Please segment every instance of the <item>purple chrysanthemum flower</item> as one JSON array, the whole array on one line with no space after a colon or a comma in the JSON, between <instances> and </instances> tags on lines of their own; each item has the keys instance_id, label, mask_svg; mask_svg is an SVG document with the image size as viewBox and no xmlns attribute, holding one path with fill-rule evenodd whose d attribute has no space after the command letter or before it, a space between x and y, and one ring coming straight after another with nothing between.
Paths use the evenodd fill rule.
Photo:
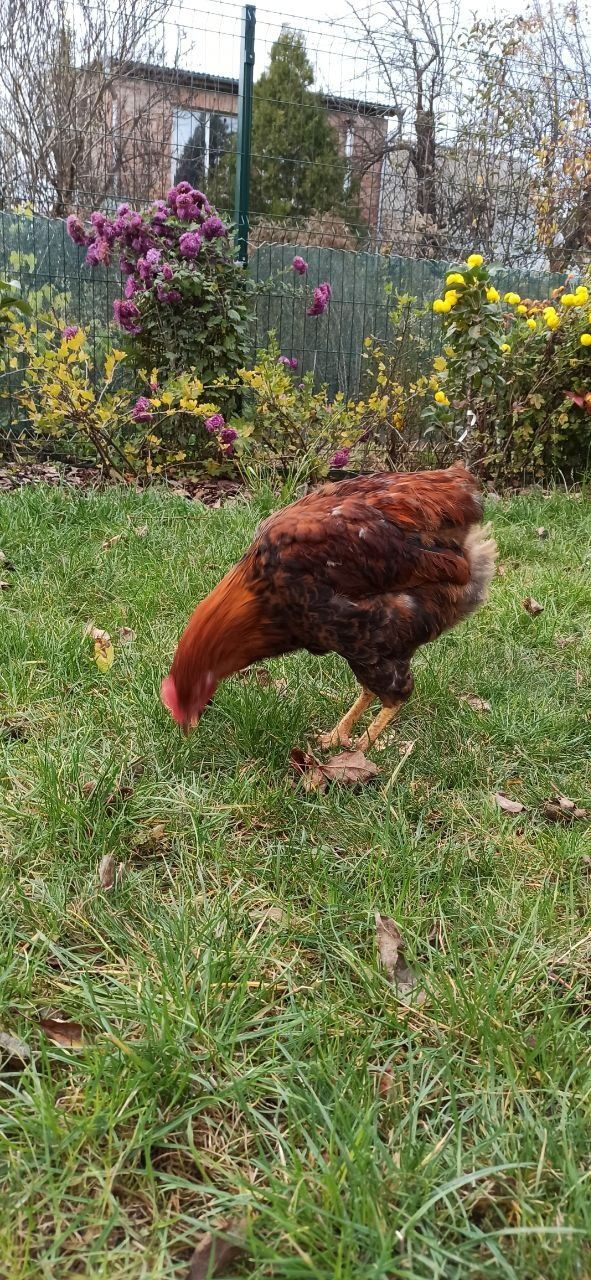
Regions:
<instances>
[{"instance_id":1,"label":"purple chrysanthemum flower","mask_svg":"<svg viewBox=\"0 0 591 1280\"><path fill-rule=\"evenodd\" d=\"M179 251L182 257L189 259L194 259L198 254L200 248L201 240L200 235L196 232L186 232L179 238Z\"/></svg>"},{"instance_id":2,"label":"purple chrysanthemum flower","mask_svg":"<svg viewBox=\"0 0 591 1280\"><path fill-rule=\"evenodd\" d=\"M301 256L297 255L293 258L292 264L292 268L298 275L305 275L308 271L308 263Z\"/></svg>"},{"instance_id":3,"label":"purple chrysanthemum flower","mask_svg":"<svg viewBox=\"0 0 591 1280\"><path fill-rule=\"evenodd\" d=\"M159 302L171 304L181 301L182 295L177 289L168 289L166 285L159 283L156 288L156 294Z\"/></svg>"},{"instance_id":4,"label":"purple chrysanthemum flower","mask_svg":"<svg viewBox=\"0 0 591 1280\"><path fill-rule=\"evenodd\" d=\"M98 234L102 235L107 222L107 218L103 212L97 210L91 213L90 219L91 223L95 228Z\"/></svg>"},{"instance_id":5,"label":"purple chrysanthemum flower","mask_svg":"<svg viewBox=\"0 0 591 1280\"><path fill-rule=\"evenodd\" d=\"M168 290L167 302L172 305L178 303L182 300L182 295L179 290L175 289Z\"/></svg>"},{"instance_id":6,"label":"purple chrysanthemum flower","mask_svg":"<svg viewBox=\"0 0 591 1280\"><path fill-rule=\"evenodd\" d=\"M131 209L130 205L127 203L120 203L117 208L117 214L120 218L124 218L130 213Z\"/></svg>"},{"instance_id":7,"label":"purple chrysanthemum flower","mask_svg":"<svg viewBox=\"0 0 591 1280\"><path fill-rule=\"evenodd\" d=\"M176 202L178 195L178 188L174 186L168 191L166 199L168 206L172 208L176 207Z\"/></svg>"},{"instance_id":8,"label":"purple chrysanthemum flower","mask_svg":"<svg viewBox=\"0 0 591 1280\"><path fill-rule=\"evenodd\" d=\"M65 342L77 335L79 331L79 327L71 325L65 327L62 332L62 337Z\"/></svg>"},{"instance_id":9,"label":"purple chrysanthemum flower","mask_svg":"<svg viewBox=\"0 0 591 1280\"><path fill-rule=\"evenodd\" d=\"M201 232L205 239L209 241L214 239L223 237L227 235L227 229L218 215L211 215L206 218L201 227Z\"/></svg>"},{"instance_id":10,"label":"purple chrysanthemum flower","mask_svg":"<svg viewBox=\"0 0 591 1280\"><path fill-rule=\"evenodd\" d=\"M70 214L66 220L66 227L68 234L74 243L81 246L87 244L87 239L82 222L76 215Z\"/></svg>"},{"instance_id":11,"label":"purple chrysanthemum flower","mask_svg":"<svg viewBox=\"0 0 591 1280\"><path fill-rule=\"evenodd\" d=\"M151 267L155 266L159 263L161 255L161 251L154 248L151 248L147 250L145 257L146 257L146 261Z\"/></svg>"},{"instance_id":12,"label":"purple chrysanthemum flower","mask_svg":"<svg viewBox=\"0 0 591 1280\"><path fill-rule=\"evenodd\" d=\"M341 469L347 466L350 456L350 449L346 447L339 448L330 460L329 465L332 468L337 469Z\"/></svg>"},{"instance_id":13,"label":"purple chrysanthemum flower","mask_svg":"<svg viewBox=\"0 0 591 1280\"><path fill-rule=\"evenodd\" d=\"M161 273L165 281L172 281L174 274L172 267L168 264L164 264L161 269Z\"/></svg>"},{"instance_id":14,"label":"purple chrysanthemum flower","mask_svg":"<svg viewBox=\"0 0 591 1280\"><path fill-rule=\"evenodd\" d=\"M142 215L138 212L131 212L129 219L129 227L134 230L139 230L143 226L142 219Z\"/></svg>"},{"instance_id":15,"label":"purple chrysanthemum flower","mask_svg":"<svg viewBox=\"0 0 591 1280\"><path fill-rule=\"evenodd\" d=\"M188 192L179 195L176 202L176 209L177 215L181 220L189 221L193 218L196 207L191 194Z\"/></svg>"},{"instance_id":16,"label":"purple chrysanthemum flower","mask_svg":"<svg viewBox=\"0 0 591 1280\"><path fill-rule=\"evenodd\" d=\"M225 420L222 414L218 412L205 419L204 424L206 430L211 434L213 434L224 429L225 427Z\"/></svg>"},{"instance_id":17,"label":"purple chrysanthemum flower","mask_svg":"<svg viewBox=\"0 0 591 1280\"><path fill-rule=\"evenodd\" d=\"M332 290L331 285L327 282L323 282L314 289L313 294L313 301L311 305L307 310L308 316L318 316L324 313L328 306L332 296Z\"/></svg>"},{"instance_id":18,"label":"purple chrysanthemum flower","mask_svg":"<svg viewBox=\"0 0 591 1280\"><path fill-rule=\"evenodd\" d=\"M140 313L136 304L132 301L126 301L118 299L113 302L114 319L119 326L127 332L131 334L138 334L141 332Z\"/></svg>"},{"instance_id":19,"label":"purple chrysanthemum flower","mask_svg":"<svg viewBox=\"0 0 591 1280\"><path fill-rule=\"evenodd\" d=\"M150 400L146 397L140 396L135 403L132 410L132 416L135 422L140 423L145 423L150 421L152 416L152 408Z\"/></svg>"},{"instance_id":20,"label":"purple chrysanthemum flower","mask_svg":"<svg viewBox=\"0 0 591 1280\"><path fill-rule=\"evenodd\" d=\"M283 365L288 368L295 371L298 367L298 360L294 357L280 356L278 359L278 363Z\"/></svg>"},{"instance_id":21,"label":"purple chrysanthemum flower","mask_svg":"<svg viewBox=\"0 0 591 1280\"><path fill-rule=\"evenodd\" d=\"M177 184L177 188L176 188L178 196L187 195L187 194L193 196L193 189L190 183L186 180L182 180Z\"/></svg>"},{"instance_id":22,"label":"purple chrysanthemum flower","mask_svg":"<svg viewBox=\"0 0 591 1280\"><path fill-rule=\"evenodd\" d=\"M127 278L124 290L124 295L126 299L131 299L138 291L138 286L132 275Z\"/></svg>"},{"instance_id":23,"label":"purple chrysanthemum flower","mask_svg":"<svg viewBox=\"0 0 591 1280\"><path fill-rule=\"evenodd\" d=\"M232 427L224 426L220 432L220 440L223 445L228 446L232 445L238 436L237 430Z\"/></svg>"},{"instance_id":24,"label":"purple chrysanthemum flower","mask_svg":"<svg viewBox=\"0 0 591 1280\"><path fill-rule=\"evenodd\" d=\"M152 282L152 273L146 258L139 258L137 264L137 272L141 280L149 287Z\"/></svg>"}]
</instances>

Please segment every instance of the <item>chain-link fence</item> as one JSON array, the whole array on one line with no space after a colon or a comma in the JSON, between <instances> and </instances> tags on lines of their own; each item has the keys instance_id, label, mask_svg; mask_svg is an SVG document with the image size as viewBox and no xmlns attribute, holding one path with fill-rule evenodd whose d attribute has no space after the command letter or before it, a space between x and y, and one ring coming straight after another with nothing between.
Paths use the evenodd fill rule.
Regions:
<instances>
[{"instance_id":1,"label":"chain-link fence","mask_svg":"<svg viewBox=\"0 0 591 1280\"><path fill-rule=\"evenodd\" d=\"M204 189L221 212L237 220L252 273L261 282L301 251L310 262L310 279L331 281L334 301L321 326L313 327L273 286L259 298L255 343L264 343L269 327L277 329L283 350L296 355L334 388L358 388L362 339L368 332L387 336L391 303L385 285L413 294L426 306L436 293L446 264L477 248L496 264L504 280L531 296L544 296L568 269L586 263L591 247L591 117L587 67L591 66L589 29L574 11L569 22L479 24L468 33L452 15L444 23L430 0L385 0L380 9L356 11L351 0L340 23L298 18L219 0L216 6L178 9L167 0L121 0L116 8L78 0L73 10L48 0L0 0L2 47L0 61L0 209L26 211L0 214L0 274L19 283L38 309L51 304L60 314L91 327L96 344L109 343L113 300L121 289L116 271L88 267L63 232L65 214L113 208L123 200L142 208L183 178ZM432 318L420 321L429 341Z\"/></svg>"}]
</instances>

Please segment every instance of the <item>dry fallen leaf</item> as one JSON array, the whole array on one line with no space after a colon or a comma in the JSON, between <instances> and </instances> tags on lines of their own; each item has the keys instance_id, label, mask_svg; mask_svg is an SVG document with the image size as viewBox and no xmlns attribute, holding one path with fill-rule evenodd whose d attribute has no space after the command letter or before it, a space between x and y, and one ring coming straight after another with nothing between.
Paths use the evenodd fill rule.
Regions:
<instances>
[{"instance_id":1,"label":"dry fallen leaf","mask_svg":"<svg viewBox=\"0 0 591 1280\"><path fill-rule=\"evenodd\" d=\"M399 995L405 996L413 992L417 984L417 977L404 958L404 941L396 923L393 919L376 912L375 918L379 956L383 967L390 982L396 986ZM419 993L419 997L424 1001L424 993Z\"/></svg>"},{"instance_id":2,"label":"dry fallen leaf","mask_svg":"<svg viewBox=\"0 0 591 1280\"><path fill-rule=\"evenodd\" d=\"M290 762L296 771L302 775L304 788L308 791L316 790L324 791L329 782L336 782L346 785L353 786L367 782L379 774L379 768L360 751L344 751L324 762L320 761L310 753L306 753L295 747L290 754Z\"/></svg>"},{"instance_id":3,"label":"dry fallen leaf","mask_svg":"<svg viewBox=\"0 0 591 1280\"><path fill-rule=\"evenodd\" d=\"M119 629L119 635L122 643L129 644L135 639L136 635L135 631L131 627L125 626L121 626Z\"/></svg>"},{"instance_id":4,"label":"dry fallen leaf","mask_svg":"<svg viewBox=\"0 0 591 1280\"><path fill-rule=\"evenodd\" d=\"M101 888L108 890L112 889L115 882L116 867L114 855L106 854L100 861L98 874Z\"/></svg>"},{"instance_id":5,"label":"dry fallen leaf","mask_svg":"<svg viewBox=\"0 0 591 1280\"><path fill-rule=\"evenodd\" d=\"M14 572L15 566L9 560L5 553L0 549L0 564L3 568L3 571Z\"/></svg>"},{"instance_id":6,"label":"dry fallen leaf","mask_svg":"<svg viewBox=\"0 0 591 1280\"><path fill-rule=\"evenodd\" d=\"M12 589L12 584L9 582L4 580L0 580L0 591L4 591Z\"/></svg>"},{"instance_id":7,"label":"dry fallen leaf","mask_svg":"<svg viewBox=\"0 0 591 1280\"><path fill-rule=\"evenodd\" d=\"M556 637L556 644L561 649L572 646L577 644L579 637L574 634Z\"/></svg>"},{"instance_id":8,"label":"dry fallen leaf","mask_svg":"<svg viewBox=\"0 0 591 1280\"><path fill-rule=\"evenodd\" d=\"M322 765L311 753L307 753L299 748L293 748L288 759L293 768L301 777L304 790L308 792L315 790L321 792L326 791L327 780L323 772Z\"/></svg>"},{"instance_id":9,"label":"dry fallen leaf","mask_svg":"<svg viewBox=\"0 0 591 1280\"><path fill-rule=\"evenodd\" d=\"M278 678L272 681L272 687L278 694L282 695L286 693L289 687L288 679L284 678Z\"/></svg>"},{"instance_id":10,"label":"dry fallen leaf","mask_svg":"<svg viewBox=\"0 0 591 1280\"><path fill-rule=\"evenodd\" d=\"M102 641L109 644L111 638L109 634L106 630L97 627L91 622L89 622L86 627L84 633L84 637L89 637L94 641Z\"/></svg>"},{"instance_id":11,"label":"dry fallen leaf","mask_svg":"<svg viewBox=\"0 0 591 1280\"><path fill-rule=\"evenodd\" d=\"M490 702L474 694L465 694L460 696L460 701L469 705L474 710L478 712L490 712L492 709Z\"/></svg>"},{"instance_id":12,"label":"dry fallen leaf","mask_svg":"<svg viewBox=\"0 0 591 1280\"><path fill-rule=\"evenodd\" d=\"M543 806L543 812L545 817L552 821L570 823L574 821L586 819L589 815L587 810L576 805L576 803L567 797L557 792L555 796L545 802Z\"/></svg>"},{"instance_id":13,"label":"dry fallen leaf","mask_svg":"<svg viewBox=\"0 0 591 1280\"><path fill-rule=\"evenodd\" d=\"M238 1221L226 1224L222 1233L215 1235L208 1233L194 1251L187 1275L187 1280L209 1280L234 1261L239 1256L245 1252L246 1245L245 1238L245 1223Z\"/></svg>"},{"instance_id":14,"label":"dry fallen leaf","mask_svg":"<svg viewBox=\"0 0 591 1280\"><path fill-rule=\"evenodd\" d=\"M31 1050L29 1045L19 1038L2 1031L0 1031L0 1063L8 1064L16 1060L25 1063L31 1058Z\"/></svg>"},{"instance_id":15,"label":"dry fallen leaf","mask_svg":"<svg viewBox=\"0 0 591 1280\"><path fill-rule=\"evenodd\" d=\"M107 550L118 544L125 535L123 531L118 534L114 535L102 542L101 550Z\"/></svg>"},{"instance_id":16,"label":"dry fallen leaf","mask_svg":"<svg viewBox=\"0 0 591 1280\"><path fill-rule=\"evenodd\" d=\"M39 1019L39 1025L49 1040L53 1043L62 1047L73 1049L79 1049L83 1047L83 1033L81 1025L72 1021L48 1017Z\"/></svg>"},{"instance_id":17,"label":"dry fallen leaf","mask_svg":"<svg viewBox=\"0 0 591 1280\"><path fill-rule=\"evenodd\" d=\"M166 837L166 829L164 823L158 823L149 829L149 838L156 842L162 842Z\"/></svg>"},{"instance_id":18,"label":"dry fallen leaf","mask_svg":"<svg viewBox=\"0 0 591 1280\"><path fill-rule=\"evenodd\" d=\"M549 534L548 529L542 526L537 528L536 532L539 539L544 540L548 538Z\"/></svg>"},{"instance_id":19,"label":"dry fallen leaf","mask_svg":"<svg viewBox=\"0 0 591 1280\"><path fill-rule=\"evenodd\" d=\"M86 632L94 642L93 657L100 674L106 674L110 669L113 664L114 658L114 650L110 636L108 632L90 625Z\"/></svg>"},{"instance_id":20,"label":"dry fallen leaf","mask_svg":"<svg viewBox=\"0 0 591 1280\"><path fill-rule=\"evenodd\" d=\"M134 531L137 537L144 538L148 535L149 529L148 525L144 523L144 525L134 528Z\"/></svg>"},{"instance_id":21,"label":"dry fallen leaf","mask_svg":"<svg viewBox=\"0 0 591 1280\"><path fill-rule=\"evenodd\" d=\"M525 610L533 617L539 616L544 610L544 606L532 597L531 596L524 598L522 603Z\"/></svg>"},{"instance_id":22,"label":"dry fallen leaf","mask_svg":"<svg viewBox=\"0 0 591 1280\"><path fill-rule=\"evenodd\" d=\"M497 576L501 577L505 577L507 573L507 567L503 562L499 562L496 567Z\"/></svg>"},{"instance_id":23,"label":"dry fallen leaf","mask_svg":"<svg viewBox=\"0 0 591 1280\"><path fill-rule=\"evenodd\" d=\"M521 802L510 798L499 792L497 792L494 798L497 805L501 811L510 814L518 814L525 811L525 805Z\"/></svg>"},{"instance_id":24,"label":"dry fallen leaf","mask_svg":"<svg viewBox=\"0 0 591 1280\"><path fill-rule=\"evenodd\" d=\"M275 923L282 925L286 924L288 919L287 914L282 908L275 906L256 908L249 912L249 917L253 922L270 920Z\"/></svg>"}]
</instances>

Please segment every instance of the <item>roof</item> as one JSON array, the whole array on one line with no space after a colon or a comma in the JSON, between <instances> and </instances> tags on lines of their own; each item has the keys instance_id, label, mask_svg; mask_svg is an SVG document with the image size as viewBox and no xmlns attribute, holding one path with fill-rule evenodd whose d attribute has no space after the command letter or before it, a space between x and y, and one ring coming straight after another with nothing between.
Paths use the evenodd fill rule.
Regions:
<instances>
[{"instance_id":1,"label":"roof","mask_svg":"<svg viewBox=\"0 0 591 1280\"><path fill-rule=\"evenodd\" d=\"M238 98L239 84L237 79L200 72L194 72L174 67L167 67L157 64L129 61L121 64L121 73L127 77L155 81L184 88L200 89L209 92L227 93ZM387 118L399 115L397 108L383 104L371 103L362 99L343 97L331 94L320 93L319 95L328 111Z\"/></svg>"}]
</instances>

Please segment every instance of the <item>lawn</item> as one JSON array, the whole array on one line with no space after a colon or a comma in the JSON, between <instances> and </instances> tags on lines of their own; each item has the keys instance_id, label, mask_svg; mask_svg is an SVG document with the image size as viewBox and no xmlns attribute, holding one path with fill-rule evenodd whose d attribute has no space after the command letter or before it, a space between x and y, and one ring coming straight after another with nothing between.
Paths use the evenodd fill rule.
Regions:
<instances>
[{"instance_id":1,"label":"lawn","mask_svg":"<svg viewBox=\"0 0 591 1280\"><path fill-rule=\"evenodd\" d=\"M591 808L591 512L581 497L523 496L491 507L502 567L485 610L416 658L416 689L385 749L372 754L381 771L373 786L307 794L289 771L288 752L332 724L353 695L353 678L340 660L299 654L269 664L270 683L235 678L222 685L195 733L185 740L159 705L158 687L191 606L241 553L265 507L264 500L212 510L158 492L89 494L39 487L0 498L0 546L15 567L0 598L1 1029L30 1046L29 1060L8 1059L0 1076L1 1280L183 1278L202 1234L230 1220L246 1219L247 1253L220 1274L349 1280L505 1277L509 1280L570 1280L591 1275L589 1167L591 978L590 955L591 841L587 822L552 822L543 810L554 789ZM426 999L405 1003L378 963L375 910L396 918ZM89 621L111 632L116 659L106 675L97 670L85 628ZM81 1024L84 1047L60 1046L40 1024L49 1015ZM97 869L106 854L123 864L113 889L101 888ZM493 802L497 791L523 803L524 813L507 816ZM533 618L521 603L529 595L545 607ZM491 704L481 711L462 698L468 693Z\"/></svg>"}]
</instances>

